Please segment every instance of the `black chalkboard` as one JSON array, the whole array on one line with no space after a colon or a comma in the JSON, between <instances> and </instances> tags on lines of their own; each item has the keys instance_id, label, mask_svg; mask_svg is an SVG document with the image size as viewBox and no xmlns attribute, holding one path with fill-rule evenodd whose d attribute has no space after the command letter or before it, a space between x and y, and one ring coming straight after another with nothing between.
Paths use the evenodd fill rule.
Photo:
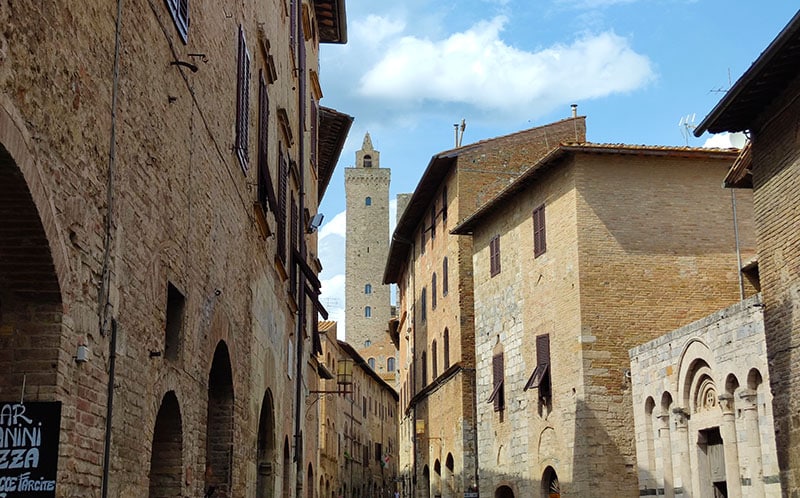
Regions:
<instances>
[{"instance_id":1,"label":"black chalkboard","mask_svg":"<svg viewBox=\"0 0 800 498\"><path fill-rule=\"evenodd\" d=\"M0 402L0 498L55 498L61 410L61 402L27 402L22 404L15 402Z\"/></svg>"}]
</instances>

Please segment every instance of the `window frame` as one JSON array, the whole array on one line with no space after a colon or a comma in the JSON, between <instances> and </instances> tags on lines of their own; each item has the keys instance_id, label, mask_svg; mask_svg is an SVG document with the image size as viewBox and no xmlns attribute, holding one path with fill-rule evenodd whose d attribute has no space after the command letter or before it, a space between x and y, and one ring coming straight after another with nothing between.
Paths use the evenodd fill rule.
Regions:
<instances>
[{"instance_id":1,"label":"window frame","mask_svg":"<svg viewBox=\"0 0 800 498\"><path fill-rule=\"evenodd\" d=\"M432 275L431 284L431 310L435 310L437 306L437 275L435 271Z\"/></svg>"},{"instance_id":2,"label":"window frame","mask_svg":"<svg viewBox=\"0 0 800 498\"><path fill-rule=\"evenodd\" d=\"M234 148L242 170L246 174L249 168L249 88L251 56L247 47L244 29L242 25L239 25L238 40L237 71L237 103L235 125L235 137Z\"/></svg>"},{"instance_id":3,"label":"window frame","mask_svg":"<svg viewBox=\"0 0 800 498\"><path fill-rule=\"evenodd\" d=\"M495 235L490 241L489 249L490 253L490 276L493 277L497 275L501 272L500 255L500 235Z\"/></svg>"},{"instance_id":4,"label":"window frame","mask_svg":"<svg viewBox=\"0 0 800 498\"><path fill-rule=\"evenodd\" d=\"M189 8L189 0L164 0L172 18L177 31L184 45L188 43L188 31L190 23Z\"/></svg>"},{"instance_id":5,"label":"window frame","mask_svg":"<svg viewBox=\"0 0 800 498\"><path fill-rule=\"evenodd\" d=\"M546 227L545 204L542 204L534 209L532 213L533 227L534 259L545 253L547 249L546 244Z\"/></svg>"},{"instance_id":6,"label":"window frame","mask_svg":"<svg viewBox=\"0 0 800 498\"><path fill-rule=\"evenodd\" d=\"M442 297L447 296L449 291L448 264L448 258L445 256L442 263Z\"/></svg>"},{"instance_id":7,"label":"window frame","mask_svg":"<svg viewBox=\"0 0 800 498\"><path fill-rule=\"evenodd\" d=\"M492 366L493 390L487 401L487 403L493 404L494 411L497 412L503 411L505 407L504 388L504 355L502 351L501 352L494 354L492 358Z\"/></svg>"}]
</instances>

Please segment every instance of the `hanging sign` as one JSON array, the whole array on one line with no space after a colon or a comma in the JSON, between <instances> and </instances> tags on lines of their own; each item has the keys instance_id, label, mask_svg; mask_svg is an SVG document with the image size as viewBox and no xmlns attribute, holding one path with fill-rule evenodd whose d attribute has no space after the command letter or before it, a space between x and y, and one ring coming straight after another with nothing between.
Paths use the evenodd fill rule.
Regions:
<instances>
[{"instance_id":1,"label":"hanging sign","mask_svg":"<svg viewBox=\"0 0 800 498\"><path fill-rule=\"evenodd\" d=\"M56 496L56 485L61 407L61 402L0 402L0 498L52 498Z\"/></svg>"}]
</instances>

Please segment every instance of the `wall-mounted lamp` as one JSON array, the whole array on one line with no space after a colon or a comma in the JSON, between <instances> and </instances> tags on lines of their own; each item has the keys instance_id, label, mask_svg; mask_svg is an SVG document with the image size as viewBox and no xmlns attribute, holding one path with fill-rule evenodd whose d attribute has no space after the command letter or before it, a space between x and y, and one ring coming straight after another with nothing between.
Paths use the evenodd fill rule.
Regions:
<instances>
[{"instance_id":1,"label":"wall-mounted lamp","mask_svg":"<svg viewBox=\"0 0 800 498\"><path fill-rule=\"evenodd\" d=\"M74 357L76 363L80 364L88 362L90 351L87 345L79 345L77 349L76 354Z\"/></svg>"},{"instance_id":2,"label":"wall-mounted lamp","mask_svg":"<svg viewBox=\"0 0 800 498\"><path fill-rule=\"evenodd\" d=\"M170 65L182 66L187 68L193 72L194 73L198 72L198 67L195 65L191 63L183 61L177 60L170 62Z\"/></svg>"},{"instance_id":3,"label":"wall-mounted lamp","mask_svg":"<svg viewBox=\"0 0 800 498\"><path fill-rule=\"evenodd\" d=\"M314 233L321 226L324 216L322 213L318 213L313 216L309 222L307 229L307 233Z\"/></svg>"}]
</instances>

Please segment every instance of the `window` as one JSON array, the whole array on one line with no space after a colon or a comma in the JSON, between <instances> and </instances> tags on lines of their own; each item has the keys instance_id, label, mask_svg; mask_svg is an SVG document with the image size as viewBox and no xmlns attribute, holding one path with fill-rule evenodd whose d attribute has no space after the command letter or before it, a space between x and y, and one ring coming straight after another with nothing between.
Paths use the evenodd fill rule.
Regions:
<instances>
[{"instance_id":1,"label":"window","mask_svg":"<svg viewBox=\"0 0 800 498\"><path fill-rule=\"evenodd\" d=\"M371 206L372 204L372 200L369 196L365 198L365 206Z\"/></svg>"},{"instance_id":2,"label":"window","mask_svg":"<svg viewBox=\"0 0 800 498\"><path fill-rule=\"evenodd\" d=\"M169 10L179 35L184 43L187 43L189 22L189 15L188 0L166 0L166 4Z\"/></svg>"},{"instance_id":3,"label":"window","mask_svg":"<svg viewBox=\"0 0 800 498\"><path fill-rule=\"evenodd\" d=\"M365 286L364 294L371 294L372 292L372 288L371 284L367 283Z\"/></svg>"},{"instance_id":4,"label":"window","mask_svg":"<svg viewBox=\"0 0 800 498\"><path fill-rule=\"evenodd\" d=\"M430 216L430 220L431 226L430 225L431 237L432 242L435 238L436 234L436 208L435 203L431 206Z\"/></svg>"},{"instance_id":5,"label":"window","mask_svg":"<svg viewBox=\"0 0 800 498\"><path fill-rule=\"evenodd\" d=\"M368 408L367 405L367 400L366 396L363 396L362 399L362 417L365 418L367 417Z\"/></svg>"},{"instance_id":6,"label":"window","mask_svg":"<svg viewBox=\"0 0 800 498\"><path fill-rule=\"evenodd\" d=\"M364 346L366 347L370 347L371 345L371 340L368 339L364 341Z\"/></svg>"},{"instance_id":7,"label":"window","mask_svg":"<svg viewBox=\"0 0 800 498\"><path fill-rule=\"evenodd\" d=\"M292 60L296 63L297 57L298 35L298 0L290 0L290 8L289 12L290 18L290 32L289 37Z\"/></svg>"},{"instance_id":8,"label":"window","mask_svg":"<svg viewBox=\"0 0 800 498\"><path fill-rule=\"evenodd\" d=\"M500 236L498 235L491 239L489 248L490 252L490 275L493 277L500 273L501 269L500 264Z\"/></svg>"},{"instance_id":9,"label":"window","mask_svg":"<svg viewBox=\"0 0 800 498\"><path fill-rule=\"evenodd\" d=\"M394 357L389 357L387 360L387 371L390 372L394 372L396 369L396 361Z\"/></svg>"},{"instance_id":10,"label":"window","mask_svg":"<svg viewBox=\"0 0 800 498\"><path fill-rule=\"evenodd\" d=\"M425 323L427 316L427 293L426 288L421 289L420 304L420 320Z\"/></svg>"},{"instance_id":11,"label":"window","mask_svg":"<svg viewBox=\"0 0 800 498\"><path fill-rule=\"evenodd\" d=\"M448 211L448 204L447 187L445 184L442 191L442 218L443 226L446 225Z\"/></svg>"},{"instance_id":12,"label":"window","mask_svg":"<svg viewBox=\"0 0 800 498\"><path fill-rule=\"evenodd\" d=\"M422 228L421 226L420 240L421 238L420 252L421 254L425 254L426 236L426 231L424 225Z\"/></svg>"},{"instance_id":13,"label":"window","mask_svg":"<svg viewBox=\"0 0 800 498\"><path fill-rule=\"evenodd\" d=\"M432 343L431 348L432 375L432 378L435 379L438 377L437 352L437 343L435 339Z\"/></svg>"},{"instance_id":14,"label":"window","mask_svg":"<svg viewBox=\"0 0 800 498\"><path fill-rule=\"evenodd\" d=\"M273 185L269 169L268 154L269 99L266 83L261 72L259 74L259 104L258 127L258 155L257 159L258 177L258 200L264 212L271 211L277 215L278 208Z\"/></svg>"},{"instance_id":15,"label":"window","mask_svg":"<svg viewBox=\"0 0 800 498\"><path fill-rule=\"evenodd\" d=\"M448 258L444 257L442 265L442 295L445 296L448 294Z\"/></svg>"},{"instance_id":16,"label":"window","mask_svg":"<svg viewBox=\"0 0 800 498\"><path fill-rule=\"evenodd\" d=\"M249 89L250 67L250 55L247 49L243 27L240 24L239 29L238 58L237 83L237 99L235 149L242 169L246 174L248 167L249 155L248 151L249 147L248 133L249 111Z\"/></svg>"},{"instance_id":17,"label":"window","mask_svg":"<svg viewBox=\"0 0 800 498\"><path fill-rule=\"evenodd\" d=\"M366 306L364 309L364 314L365 318L371 318L371 308L370 306Z\"/></svg>"},{"instance_id":18,"label":"window","mask_svg":"<svg viewBox=\"0 0 800 498\"><path fill-rule=\"evenodd\" d=\"M375 366L376 362L374 357L372 357L368 359L368 363L371 369L374 370L375 370Z\"/></svg>"},{"instance_id":19,"label":"window","mask_svg":"<svg viewBox=\"0 0 800 498\"><path fill-rule=\"evenodd\" d=\"M379 462L382 462L382 444L376 442L375 445L375 460Z\"/></svg>"},{"instance_id":20,"label":"window","mask_svg":"<svg viewBox=\"0 0 800 498\"><path fill-rule=\"evenodd\" d=\"M539 398L549 398L551 394L550 363L550 353L549 334L536 336L536 367L524 387L524 391L535 388L539 390Z\"/></svg>"},{"instance_id":21,"label":"window","mask_svg":"<svg viewBox=\"0 0 800 498\"><path fill-rule=\"evenodd\" d=\"M279 180L278 193L278 212L276 217L278 226L277 233L277 247L279 259L284 263L286 262L286 202L288 186L288 169L287 160L283 152L282 147L279 146L279 165L278 176Z\"/></svg>"},{"instance_id":22,"label":"window","mask_svg":"<svg viewBox=\"0 0 800 498\"><path fill-rule=\"evenodd\" d=\"M449 349L449 329L445 328L443 336L443 345L444 367L445 370L450 367Z\"/></svg>"},{"instance_id":23,"label":"window","mask_svg":"<svg viewBox=\"0 0 800 498\"><path fill-rule=\"evenodd\" d=\"M370 155L365 155L363 158L363 164L365 168L371 168L372 166L372 159Z\"/></svg>"},{"instance_id":24,"label":"window","mask_svg":"<svg viewBox=\"0 0 800 498\"><path fill-rule=\"evenodd\" d=\"M538 257L546 252L546 242L545 219L545 206L541 205L533 211L533 225L534 247L534 257Z\"/></svg>"},{"instance_id":25,"label":"window","mask_svg":"<svg viewBox=\"0 0 800 498\"><path fill-rule=\"evenodd\" d=\"M437 276L434 272L432 276L432 280L431 285L432 283L431 303L432 309L436 309L437 303Z\"/></svg>"},{"instance_id":26,"label":"window","mask_svg":"<svg viewBox=\"0 0 800 498\"><path fill-rule=\"evenodd\" d=\"M164 355L166 359L171 360L177 359L180 347L184 316L185 302L185 296L170 282L168 282L167 289L166 321L165 334Z\"/></svg>"},{"instance_id":27,"label":"window","mask_svg":"<svg viewBox=\"0 0 800 498\"><path fill-rule=\"evenodd\" d=\"M503 353L501 352L494 355L492 361L493 385L493 390L487 402L494 404L494 411L502 411L504 408L504 390L503 386L504 382L504 360Z\"/></svg>"},{"instance_id":28,"label":"window","mask_svg":"<svg viewBox=\"0 0 800 498\"><path fill-rule=\"evenodd\" d=\"M311 112L311 124L310 122L311 130L311 152L310 150L311 159L315 169L318 165L318 146L319 124L319 103L316 99L312 99L310 108Z\"/></svg>"},{"instance_id":29,"label":"window","mask_svg":"<svg viewBox=\"0 0 800 498\"><path fill-rule=\"evenodd\" d=\"M427 355L425 351L423 351L421 355L421 367L422 387L423 387L427 385Z\"/></svg>"}]
</instances>

